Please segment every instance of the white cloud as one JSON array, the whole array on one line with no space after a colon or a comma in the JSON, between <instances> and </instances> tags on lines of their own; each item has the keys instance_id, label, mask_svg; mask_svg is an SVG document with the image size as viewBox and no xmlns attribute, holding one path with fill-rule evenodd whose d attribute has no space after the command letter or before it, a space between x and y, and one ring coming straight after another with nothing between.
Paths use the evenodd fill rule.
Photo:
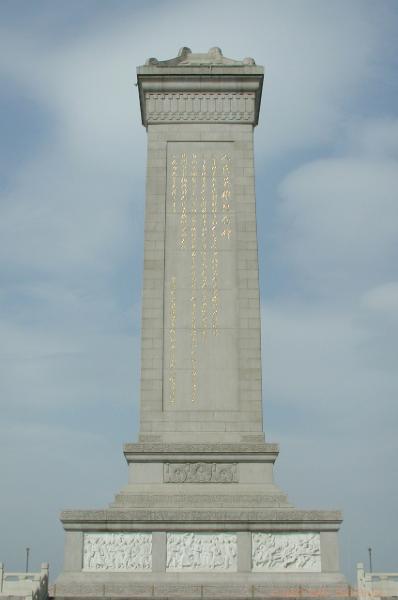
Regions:
<instances>
[{"instance_id":1,"label":"white cloud","mask_svg":"<svg viewBox=\"0 0 398 600\"><path fill-rule=\"evenodd\" d=\"M362 120L353 122L351 128L348 133L349 134L347 147L349 152L356 154L377 158L381 160L387 158L398 159L398 119L390 117Z\"/></svg>"},{"instance_id":2,"label":"white cloud","mask_svg":"<svg viewBox=\"0 0 398 600\"><path fill-rule=\"evenodd\" d=\"M137 405L133 400L138 389L139 344L137 338L123 333L94 331L83 324L84 318L80 319L80 328L70 317L71 327L69 331L67 322L61 329L55 322L49 332L49 327L0 322L0 336L2 340L2 346L0 366L1 397L7 400L12 410L22 407L38 410L42 416L47 408L78 407L83 410L89 406L93 407L105 401L114 407L124 405L136 409ZM77 310L73 315L76 320L80 317Z\"/></svg>"},{"instance_id":3,"label":"white cloud","mask_svg":"<svg viewBox=\"0 0 398 600\"><path fill-rule=\"evenodd\" d=\"M335 423L329 421L328 425L334 433L343 426L337 414L344 412L344 427L350 428L359 419L382 421L386 418L386 412L380 410L380 404L375 405L375 398L383 397L384 408L395 406L395 399L398 393L398 377L392 365L384 362L383 378L380 378L380 366L379 349L375 341L379 326L362 316L359 308L336 311L330 305L322 309L291 304L279 305L266 304L263 310L263 354L265 398L272 398L273 402L286 409L295 408L314 415L337 419ZM396 335L391 331L390 335L393 339Z\"/></svg>"},{"instance_id":4,"label":"white cloud","mask_svg":"<svg viewBox=\"0 0 398 600\"><path fill-rule=\"evenodd\" d=\"M58 273L63 269L94 269L107 270L121 255L125 256L129 245L141 239L142 232L137 228L142 221L142 209L134 206L138 198L133 192L134 188L144 195L143 185L135 186L133 174L120 180L114 173L105 173L99 167L97 176L85 172L83 164L56 148L52 154L46 153L26 167L17 179L15 186L3 201L0 224L1 261L7 264L25 265Z\"/></svg>"},{"instance_id":5,"label":"white cloud","mask_svg":"<svg viewBox=\"0 0 398 600\"><path fill-rule=\"evenodd\" d=\"M343 158L315 161L305 165L290 173L280 186L281 204L279 210L281 226L288 229L289 235L284 241L285 248L280 251L287 256L287 260L294 261L296 268L315 276L318 281L332 278L332 285L341 280L344 286L361 284L361 280L368 277L379 269L381 273L393 265L397 249L398 227L398 164L391 161L370 161L363 158Z\"/></svg>"},{"instance_id":6,"label":"white cloud","mask_svg":"<svg viewBox=\"0 0 398 600\"><path fill-rule=\"evenodd\" d=\"M392 315L398 317L398 282L390 282L383 285L370 289L363 295L362 300L363 306L377 312L387 313Z\"/></svg>"}]
</instances>

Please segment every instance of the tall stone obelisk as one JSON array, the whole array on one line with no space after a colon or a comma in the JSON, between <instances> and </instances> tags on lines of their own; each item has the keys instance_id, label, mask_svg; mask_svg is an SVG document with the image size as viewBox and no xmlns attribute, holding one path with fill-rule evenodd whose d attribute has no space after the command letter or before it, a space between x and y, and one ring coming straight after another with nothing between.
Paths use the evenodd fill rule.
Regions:
<instances>
[{"instance_id":1,"label":"tall stone obelisk","mask_svg":"<svg viewBox=\"0 0 398 600\"><path fill-rule=\"evenodd\" d=\"M293 596L300 586L300 595L344 595L346 588L339 570L337 532L342 519L338 511L297 511L273 481L273 466L279 449L273 444L265 443L262 424L260 320L254 178L253 131L258 121L264 70L249 59L238 61L225 58L217 47L204 54L195 54L183 47L176 59L161 62L153 58L137 69L142 121L148 132L148 151L141 365L141 420L139 442L124 446L129 470L129 483L105 510L66 511L61 515L66 534L65 568L56 585L55 597L250 598Z\"/></svg>"},{"instance_id":2,"label":"tall stone obelisk","mask_svg":"<svg viewBox=\"0 0 398 600\"><path fill-rule=\"evenodd\" d=\"M216 47L206 55L195 55L183 48L177 59L163 62L150 59L147 65L138 69L138 82L143 123L148 131L148 155L142 336L141 441L220 442L263 441L261 393L260 320L254 184L253 129L258 119L264 70L250 59L240 62L225 59Z\"/></svg>"}]
</instances>

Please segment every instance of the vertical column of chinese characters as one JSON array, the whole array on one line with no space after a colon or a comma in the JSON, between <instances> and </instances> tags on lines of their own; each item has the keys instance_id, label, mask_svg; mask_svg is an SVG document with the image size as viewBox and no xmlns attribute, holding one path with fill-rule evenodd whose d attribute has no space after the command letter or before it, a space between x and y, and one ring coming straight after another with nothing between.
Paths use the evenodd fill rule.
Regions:
<instances>
[{"instance_id":1,"label":"vertical column of chinese characters","mask_svg":"<svg viewBox=\"0 0 398 600\"><path fill-rule=\"evenodd\" d=\"M208 326L208 260L207 243L208 235L207 212L207 163L206 158L203 158L202 164L201 181L201 288L202 292L201 317L202 336L204 340L207 334Z\"/></svg>"},{"instance_id":2,"label":"vertical column of chinese characters","mask_svg":"<svg viewBox=\"0 0 398 600\"><path fill-rule=\"evenodd\" d=\"M169 373L169 400L170 404L174 405L176 396L176 320L176 276L171 274L169 289ZM177 186L178 164L176 155L173 155L171 163L171 211L174 216L176 214L177 204Z\"/></svg>"},{"instance_id":3,"label":"vertical column of chinese characters","mask_svg":"<svg viewBox=\"0 0 398 600\"><path fill-rule=\"evenodd\" d=\"M211 210L212 214L211 231L211 243L212 255L211 259L212 281L212 291L211 304L212 308L211 321L212 330L214 335L218 335L218 306L219 302L218 293L218 253L217 230L218 219L217 215L218 205L217 182L217 165L216 158L213 157L211 169Z\"/></svg>"},{"instance_id":4,"label":"vertical column of chinese characters","mask_svg":"<svg viewBox=\"0 0 398 600\"><path fill-rule=\"evenodd\" d=\"M196 273L197 241L197 163L197 155L193 152L191 164L191 399L194 403L197 399L197 314L197 277Z\"/></svg>"}]
</instances>

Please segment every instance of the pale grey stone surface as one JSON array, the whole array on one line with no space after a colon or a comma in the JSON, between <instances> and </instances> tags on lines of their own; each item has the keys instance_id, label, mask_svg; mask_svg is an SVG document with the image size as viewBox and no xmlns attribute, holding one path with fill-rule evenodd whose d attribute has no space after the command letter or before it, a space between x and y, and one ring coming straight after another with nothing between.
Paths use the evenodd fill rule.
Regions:
<instances>
[{"instance_id":1,"label":"pale grey stone surface","mask_svg":"<svg viewBox=\"0 0 398 600\"><path fill-rule=\"evenodd\" d=\"M166 543L167 541L166 532L160 531L155 531L152 535L153 540L152 543L152 568L153 572L165 572L166 568Z\"/></svg>"},{"instance_id":2,"label":"pale grey stone surface","mask_svg":"<svg viewBox=\"0 0 398 600\"><path fill-rule=\"evenodd\" d=\"M236 61L225 58L217 47L204 54L195 54L185 47L176 58L166 61L151 59L137 71L143 125L147 128L148 146L143 292L140 401L141 411L139 442L123 447L129 471L128 483L116 496L113 503L105 510L65 511L60 516L66 532L65 567L55 587L56 599L75 597L190 598L260 598L275 596L344 596L347 589L339 570L337 533L342 519L339 511L298 511L273 481L273 466L278 454L278 445L265 443L262 421L260 306L258 275L253 138L253 129L258 121L264 70L251 59ZM135 568L90 572L83 569L84 534L106 538L112 534L127 536L150 534L152 541L151 569L140 573ZM254 567L253 554L259 534L272 543L283 537L293 542L285 548L299 548L302 540L315 535L319 550L310 573L296 557L296 572L281 560L275 573L257 556ZM125 547L127 567L134 560Z\"/></svg>"},{"instance_id":3,"label":"pale grey stone surface","mask_svg":"<svg viewBox=\"0 0 398 600\"><path fill-rule=\"evenodd\" d=\"M64 571L72 571L70 572L80 571L83 567L83 532L79 530L77 531L65 531L64 552Z\"/></svg>"},{"instance_id":4,"label":"pale grey stone surface","mask_svg":"<svg viewBox=\"0 0 398 600\"><path fill-rule=\"evenodd\" d=\"M339 564L339 551L338 536L336 531L320 531L320 540L322 563L322 570L329 572L339 572L340 569Z\"/></svg>"},{"instance_id":5,"label":"pale grey stone surface","mask_svg":"<svg viewBox=\"0 0 398 600\"><path fill-rule=\"evenodd\" d=\"M238 555L238 571L243 572L250 572L252 567L252 535L250 531L240 531L237 533Z\"/></svg>"}]
</instances>

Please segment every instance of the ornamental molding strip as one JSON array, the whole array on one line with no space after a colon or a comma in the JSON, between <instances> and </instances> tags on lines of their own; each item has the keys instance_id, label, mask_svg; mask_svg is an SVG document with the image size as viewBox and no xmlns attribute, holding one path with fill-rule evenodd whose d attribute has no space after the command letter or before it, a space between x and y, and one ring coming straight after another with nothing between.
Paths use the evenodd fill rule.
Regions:
<instances>
[{"instance_id":1,"label":"ornamental molding strip","mask_svg":"<svg viewBox=\"0 0 398 600\"><path fill-rule=\"evenodd\" d=\"M167 92L163 93L145 92L146 118L147 123L194 122L234 122L253 123L255 119L255 92L227 92L223 93L213 92L202 93L198 92Z\"/></svg>"},{"instance_id":2,"label":"ornamental molding strip","mask_svg":"<svg viewBox=\"0 0 398 600\"><path fill-rule=\"evenodd\" d=\"M237 571L237 535L229 533L221 533L215 534L186 532L188 533L167 533L167 556L166 571L171 571L232 572Z\"/></svg>"},{"instance_id":3,"label":"ornamental molding strip","mask_svg":"<svg viewBox=\"0 0 398 600\"><path fill-rule=\"evenodd\" d=\"M238 471L236 463L218 463L197 462L193 463L164 463L164 483L238 483Z\"/></svg>"},{"instance_id":4,"label":"ornamental molding strip","mask_svg":"<svg viewBox=\"0 0 398 600\"><path fill-rule=\"evenodd\" d=\"M321 572L320 533L313 533L281 533L277 534L269 533L252 533L252 565L253 571L273 571L284 572L288 571L303 572Z\"/></svg>"},{"instance_id":5,"label":"ornamental molding strip","mask_svg":"<svg viewBox=\"0 0 398 600\"><path fill-rule=\"evenodd\" d=\"M84 533L83 556L83 570L88 571L152 571L152 533Z\"/></svg>"}]
</instances>

